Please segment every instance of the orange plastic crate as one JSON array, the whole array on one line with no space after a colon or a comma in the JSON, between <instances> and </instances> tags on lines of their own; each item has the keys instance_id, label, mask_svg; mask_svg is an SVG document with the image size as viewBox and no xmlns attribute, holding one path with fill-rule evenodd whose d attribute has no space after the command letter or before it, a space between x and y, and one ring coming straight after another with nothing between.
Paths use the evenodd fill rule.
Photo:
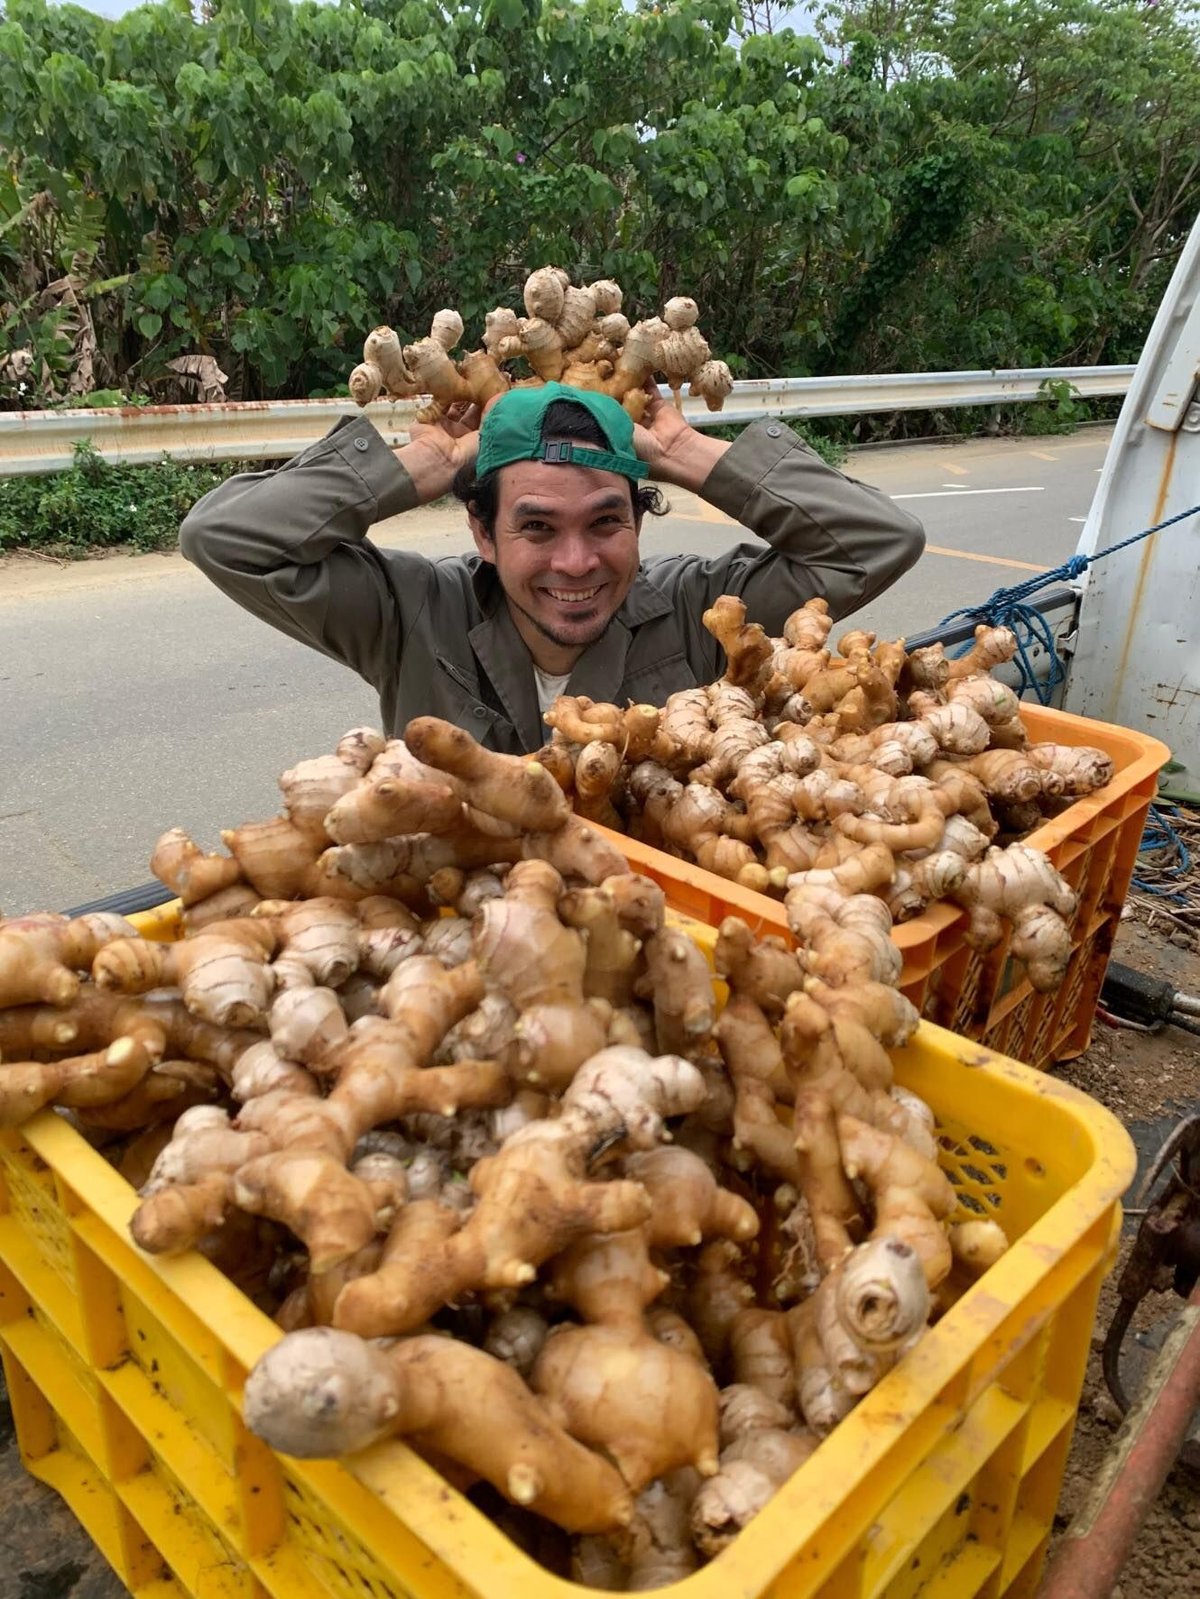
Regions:
<instances>
[{"instance_id":1,"label":"orange plastic crate","mask_svg":"<svg viewBox=\"0 0 1200 1599\"><path fill-rule=\"evenodd\" d=\"M966 945L967 912L944 902L894 929L892 937L904 956L900 987L925 1019L1038 1068L1074 1057L1087 1047L1099 995L1149 807L1156 794L1158 773L1170 754L1165 744L1142 733L1039 706L1022 704L1022 717L1033 741L1096 746L1110 755L1117 767L1113 781L1103 789L1080 800L1027 836L1029 844L1043 851L1080 897L1072 933L1073 953L1063 982L1052 994L1037 994L1009 953L1009 938L983 956ZM792 942L782 901L748 890L685 861L625 837L612 834L633 866L662 885L672 908L714 927L729 913L742 917L759 933L776 932Z\"/></svg>"}]
</instances>

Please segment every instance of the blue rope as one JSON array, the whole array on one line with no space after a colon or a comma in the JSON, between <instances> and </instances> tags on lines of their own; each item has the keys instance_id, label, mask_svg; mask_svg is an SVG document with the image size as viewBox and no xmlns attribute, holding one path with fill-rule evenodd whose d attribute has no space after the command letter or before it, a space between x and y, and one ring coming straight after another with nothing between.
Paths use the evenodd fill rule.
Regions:
<instances>
[{"instance_id":1,"label":"blue rope","mask_svg":"<svg viewBox=\"0 0 1200 1599\"><path fill-rule=\"evenodd\" d=\"M1178 807L1151 805L1137 855L1156 856L1160 858L1145 863L1162 876L1175 881L1183 877L1191 870L1191 856L1186 844L1171 823L1170 817L1180 817ZM1134 887L1143 893L1164 898L1176 904L1186 903L1187 895L1174 892L1160 881L1139 877L1136 871L1131 880Z\"/></svg>"},{"instance_id":2,"label":"blue rope","mask_svg":"<svg viewBox=\"0 0 1200 1599\"><path fill-rule=\"evenodd\" d=\"M1065 678L1065 669L1054 645L1052 630L1045 618L1029 601L1034 594L1054 583L1075 580L1097 561L1200 513L1200 504L1092 554L1072 556L1060 566L1010 587L998 589L983 604L954 611L942 619L942 625L960 619L1011 628L1017 640L1016 666L1021 676L1020 694L1032 690L1043 704L1050 703L1053 691ZM1049 675L1045 683L1037 681L1030 650L1034 644L1042 645L1050 661ZM973 640L967 640L954 653L960 657L972 648Z\"/></svg>"}]
</instances>

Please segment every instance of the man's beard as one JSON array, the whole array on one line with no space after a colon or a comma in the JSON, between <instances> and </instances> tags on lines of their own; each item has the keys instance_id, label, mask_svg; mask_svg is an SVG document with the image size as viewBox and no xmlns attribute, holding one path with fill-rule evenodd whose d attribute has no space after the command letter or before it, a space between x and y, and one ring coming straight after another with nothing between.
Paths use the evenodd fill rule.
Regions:
<instances>
[{"instance_id":1,"label":"man's beard","mask_svg":"<svg viewBox=\"0 0 1200 1599\"><path fill-rule=\"evenodd\" d=\"M507 602L524 616L539 633L559 647L569 648L586 647L596 642L606 630L611 618L597 619L595 626L580 638L578 633L566 634L555 630L518 602L506 589L505 591ZM583 624L585 619L581 616L579 624Z\"/></svg>"}]
</instances>

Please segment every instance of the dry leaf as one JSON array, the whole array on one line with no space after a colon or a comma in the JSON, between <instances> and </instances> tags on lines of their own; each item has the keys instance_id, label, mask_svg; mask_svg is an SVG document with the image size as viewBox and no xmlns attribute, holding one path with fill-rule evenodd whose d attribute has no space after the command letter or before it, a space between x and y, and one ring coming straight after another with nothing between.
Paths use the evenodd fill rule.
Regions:
<instances>
[{"instance_id":1,"label":"dry leaf","mask_svg":"<svg viewBox=\"0 0 1200 1599\"><path fill-rule=\"evenodd\" d=\"M225 402L226 397L224 385L229 381L228 375L221 370L215 358L207 355L187 355L166 362L167 369L177 374L182 378L196 385L198 402L204 404Z\"/></svg>"}]
</instances>

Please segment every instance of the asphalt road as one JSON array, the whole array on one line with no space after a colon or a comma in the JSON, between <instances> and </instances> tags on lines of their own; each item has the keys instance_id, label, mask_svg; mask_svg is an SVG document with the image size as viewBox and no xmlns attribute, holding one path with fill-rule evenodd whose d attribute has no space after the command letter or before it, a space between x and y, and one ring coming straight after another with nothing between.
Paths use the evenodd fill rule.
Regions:
<instances>
[{"instance_id":1,"label":"asphalt road","mask_svg":"<svg viewBox=\"0 0 1200 1599\"><path fill-rule=\"evenodd\" d=\"M152 843L165 828L181 824L209 849L218 846L218 828L273 815L279 802L275 776L298 758L325 752L349 726L377 720L375 695L354 675L246 616L177 556L114 557L70 566L13 558L0 566L0 913L65 908L148 880ZM859 619L885 637L920 631L960 606L979 603L995 589L1060 563L1074 550L1110 436L1106 427L1067 437L910 446L858 452L846 469L908 505L925 523L929 543L923 561ZM643 531L646 552L719 551L739 539L736 525L691 495L675 494L671 515ZM380 543L405 543L436 558L468 547L459 507L435 507L380 526Z\"/></svg>"}]
</instances>

